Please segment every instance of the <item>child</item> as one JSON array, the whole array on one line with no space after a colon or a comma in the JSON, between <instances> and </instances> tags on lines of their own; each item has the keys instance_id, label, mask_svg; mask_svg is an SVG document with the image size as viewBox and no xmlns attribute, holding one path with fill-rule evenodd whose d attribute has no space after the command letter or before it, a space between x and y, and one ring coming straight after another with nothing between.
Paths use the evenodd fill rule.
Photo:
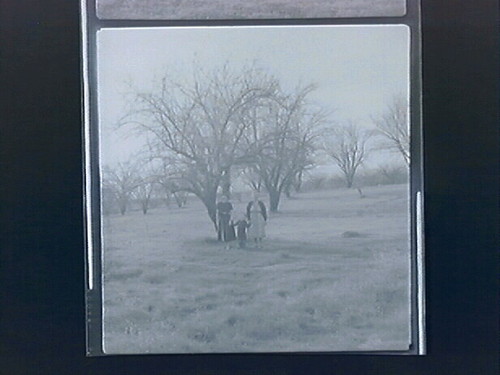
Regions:
<instances>
[{"instance_id":1,"label":"child","mask_svg":"<svg viewBox=\"0 0 500 375\"><path fill-rule=\"evenodd\" d=\"M236 224L231 220L227 225L225 229L224 239L225 245L225 249L227 250L231 248L231 243L237 239L235 231L235 228Z\"/></svg>"},{"instance_id":2,"label":"child","mask_svg":"<svg viewBox=\"0 0 500 375\"><path fill-rule=\"evenodd\" d=\"M237 222L233 223L236 227L236 233L239 245L239 248L244 248L246 247L247 237L247 230L250 226L250 225L246 219L245 215L242 215Z\"/></svg>"}]
</instances>

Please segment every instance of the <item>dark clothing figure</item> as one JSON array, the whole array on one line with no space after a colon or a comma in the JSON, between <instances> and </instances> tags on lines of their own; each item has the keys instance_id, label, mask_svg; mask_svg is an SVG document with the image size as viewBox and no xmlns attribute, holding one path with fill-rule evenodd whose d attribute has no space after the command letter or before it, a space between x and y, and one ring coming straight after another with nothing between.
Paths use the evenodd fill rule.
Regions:
<instances>
[{"instance_id":1,"label":"dark clothing figure","mask_svg":"<svg viewBox=\"0 0 500 375\"><path fill-rule=\"evenodd\" d=\"M221 202L217 203L218 223L218 240L227 242L227 236L229 229L230 224L231 214L233 207L231 203L226 201L227 202Z\"/></svg>"},{"instance_id":2,"label":"dark clothing figure","mask_svg":"<svg viewBox=\"0 0 500 375\"><path fill-rule=\"evenodd\" d=\"M246 221L248 220L240 220L233 224L237 227L236 231L238 242L240 248L244 248L246 247L247 237L247 230L250 226L250 224Z\"/></svg>"}]
</instances>

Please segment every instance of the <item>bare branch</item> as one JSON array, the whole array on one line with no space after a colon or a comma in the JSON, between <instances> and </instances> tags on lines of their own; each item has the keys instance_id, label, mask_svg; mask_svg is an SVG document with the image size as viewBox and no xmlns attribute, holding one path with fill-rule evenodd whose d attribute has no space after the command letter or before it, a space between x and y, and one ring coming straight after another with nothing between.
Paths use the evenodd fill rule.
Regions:
<instances>
[{"instance_id":1,"label":"bare branch","mask_svg":"<svg viewBox=\"0 0 500 375\"><path fill-rule=\"evenodd\" d=\"M385 112L377 118L372 118L372 120L376 126L379 134L386 138L386 142L381 146L389 150L395 150L401 154L406 164L409 165L410 161L410 134L408 112L409 114L409 107L408 100L402 96L395 96L393 100L388 106Z\"/></svg>"}]
</instances>

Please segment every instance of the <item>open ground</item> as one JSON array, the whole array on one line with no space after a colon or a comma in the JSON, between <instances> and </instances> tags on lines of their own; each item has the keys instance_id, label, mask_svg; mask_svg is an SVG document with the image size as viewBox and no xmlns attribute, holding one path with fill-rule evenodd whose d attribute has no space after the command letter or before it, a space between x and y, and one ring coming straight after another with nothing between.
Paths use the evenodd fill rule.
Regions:
<instances>
[{"instance_id":1,"label":"open ground","mask_svg":"<svg viewBox=\"0 0 500 375\"><path fill-rule=\"evenodd\" d=\"M356 17L401 16L405 14L406 4L405 0L336 0L332 1L322 0L255 0L251 1L241 0L215 0L211 1L203 0L97 0L97 9L99 17L113 19L212 19L267 18L271 19L280 18Z\"/></svg>"},{"instance_id":2,"label":"open ground","mask_svg":"<svg viewBox=\"0 0 500 375\"><path fill-rule=\"evenodd\" d=\"M279 212L270 216L263 250L254 248L225 250L223 245L215 240L214 230L202 205L194 197L184 209L159 207L144 215L139 211L104 217L103 283L104 295L104 340L106 353L277 352L376 350L404 350L408 348L410 337L409 285L408 184L370 187L365 189L363 198L354 189L341 189L297 194L295 198L283 200ZM242 213L246 202L235 202L235 214Z\"/></svg>"}]
</instances>

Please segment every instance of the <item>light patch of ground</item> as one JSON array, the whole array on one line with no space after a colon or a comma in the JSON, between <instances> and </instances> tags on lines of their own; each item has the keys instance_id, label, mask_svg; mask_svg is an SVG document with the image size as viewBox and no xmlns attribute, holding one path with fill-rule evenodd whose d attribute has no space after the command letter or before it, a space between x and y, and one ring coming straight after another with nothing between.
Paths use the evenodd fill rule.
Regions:
<instances>
[{"instance_id":1,"label":"light patch of ground","mask_svg":"<svg viewBox=\"0 0 500 375\"><path fill-rule=\"evenodd\" d=\"M294 199L283 199L279 213L270 216L264 249L226 249L214 239L213 228L201 204L194 200L184 209L156 208L146 215L138 212L104 218L104 316L105 348L107 353L266 352L276 351L405 350L409 343L409 265L407 184L366 188L362 199L355 190L337 190L300 194ZM235 214L243 212L245 203L235 203ZM343 236L347 232L353 232L354 236Z\"/></svg>"},{"instance_id":2,"label":"light patch of ground","mask_svg":"<svg viewBox=\"0 0 500 375\"><path fill-rule=\"evenodd\" d=\"M265 0L213 0L209 1L205 0L97 0L97 10L100 18L115 19L219 19L262 18L266 19L287 18L361 17L396 16L403 16L406 11L406 0Z\"/></svg>"}]
</instances>

